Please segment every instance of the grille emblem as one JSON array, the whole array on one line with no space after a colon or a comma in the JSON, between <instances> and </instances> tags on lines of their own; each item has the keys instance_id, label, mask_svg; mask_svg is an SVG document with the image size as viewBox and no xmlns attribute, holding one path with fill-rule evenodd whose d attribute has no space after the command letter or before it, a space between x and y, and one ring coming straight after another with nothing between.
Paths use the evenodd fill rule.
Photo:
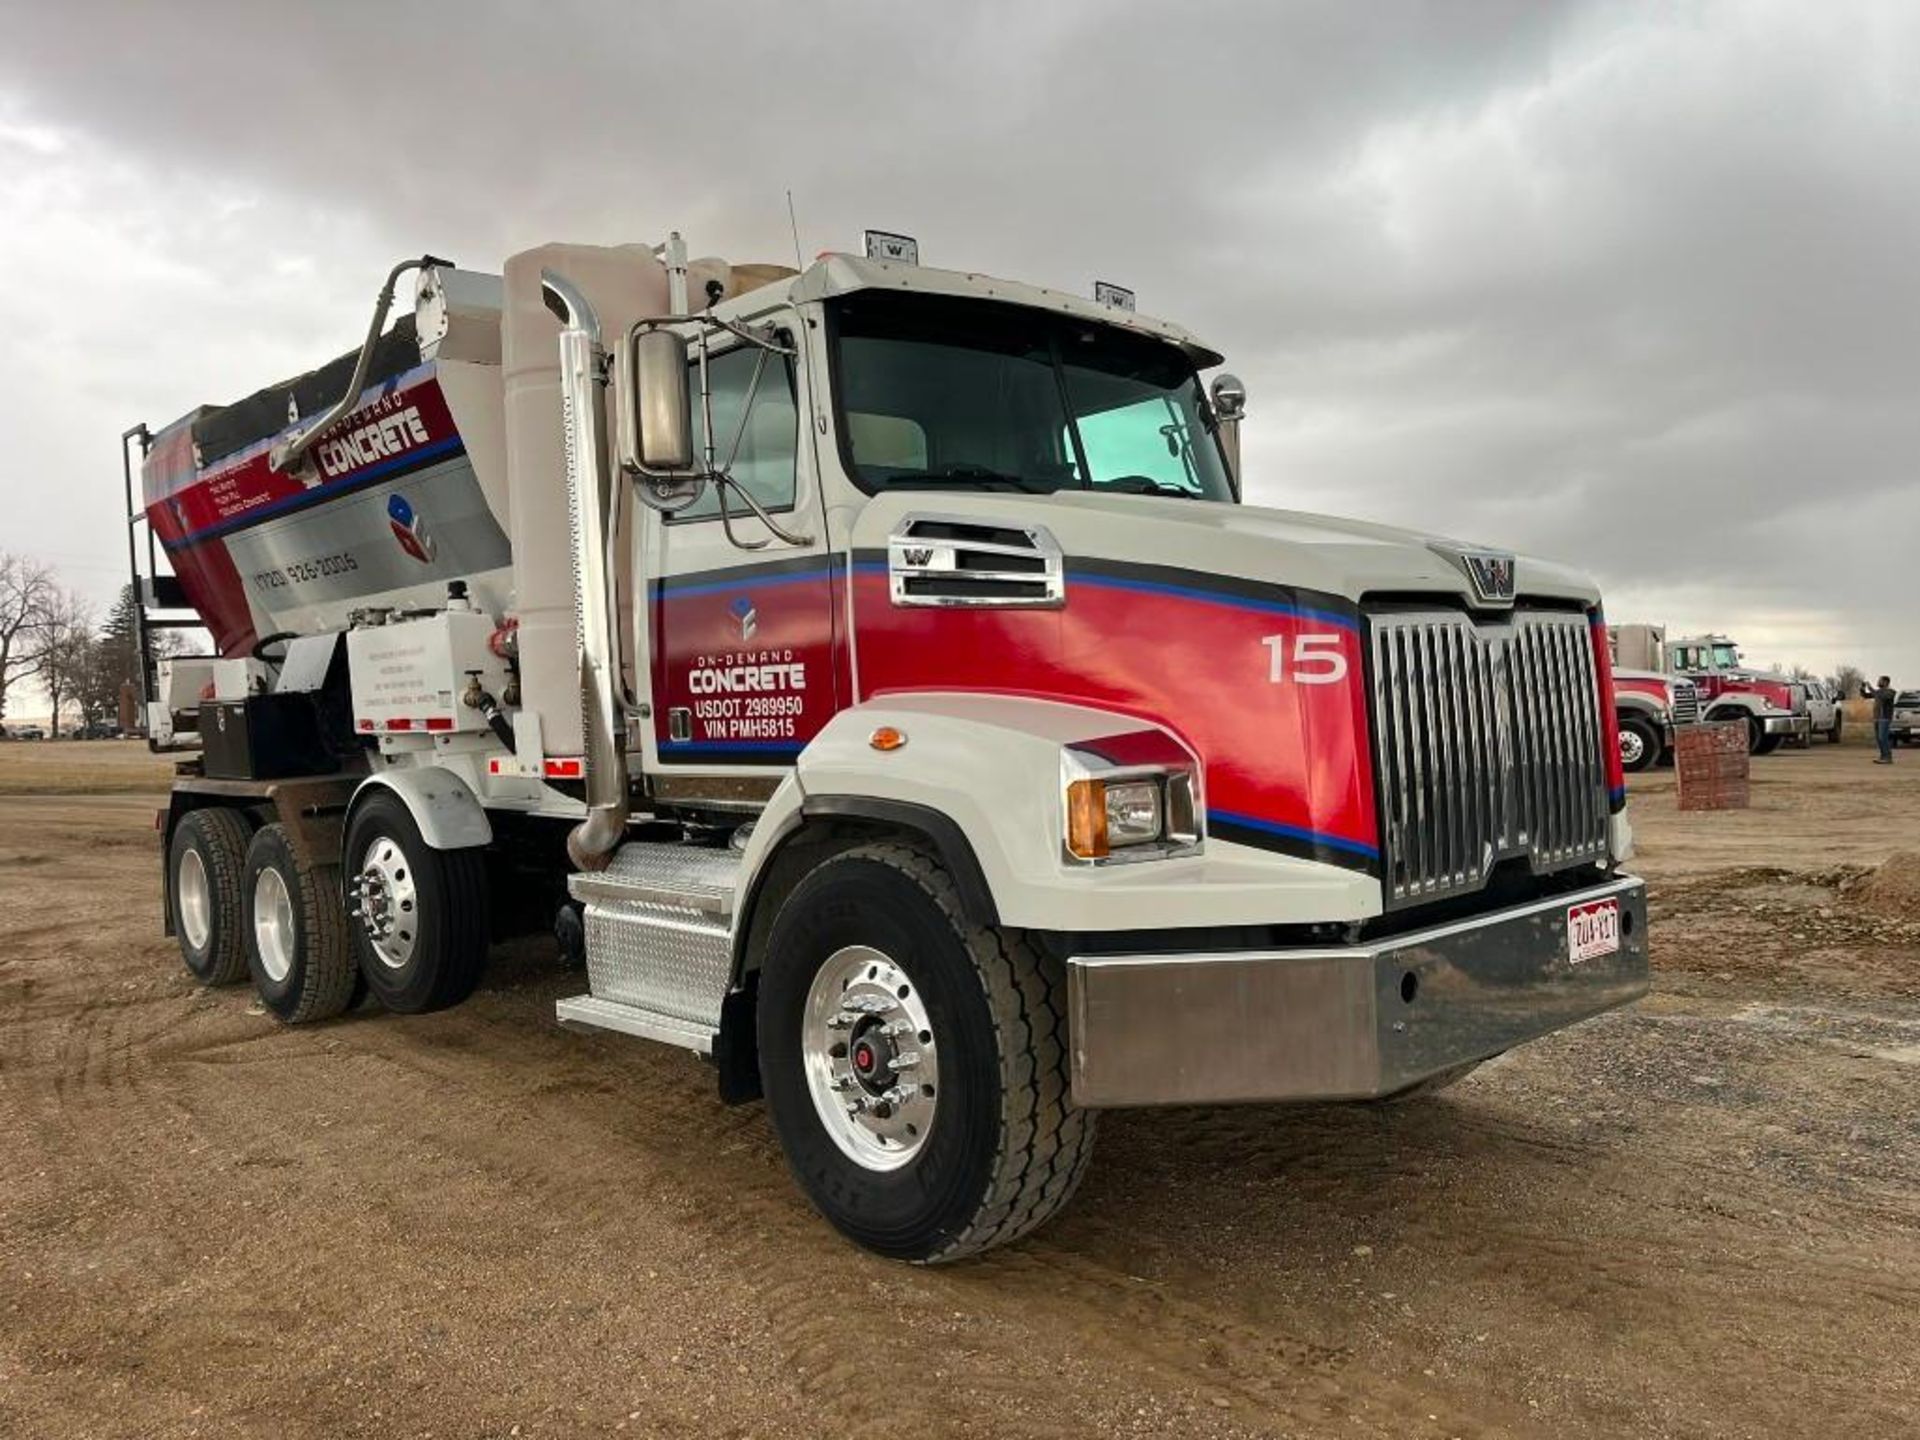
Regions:
<instances>
[{"instance_id":1,"label":"grille emblem","mask_svg":"<svg viewBox=\"0 0 1920 1440\"><path fill-rule=\"evenodd\" d=\"M1516 598L1516 563L1513 553L1435 544L1429 547L1460 568L1469 580L1476 598L1482 604L1511 605Z\"/></svg>"},{"instance_id":2,"label":"grille emblem","mask_svg":"<svg viewBox=\"0 0 1920 1440\"><path fill-rule=\"evenodd\" d=\"M1511 603L1515 596L1515 563L1512 555L1487 552L1467 552L1462 557L1476 593L1482 601Z\"/></svg>"}]
</instances>

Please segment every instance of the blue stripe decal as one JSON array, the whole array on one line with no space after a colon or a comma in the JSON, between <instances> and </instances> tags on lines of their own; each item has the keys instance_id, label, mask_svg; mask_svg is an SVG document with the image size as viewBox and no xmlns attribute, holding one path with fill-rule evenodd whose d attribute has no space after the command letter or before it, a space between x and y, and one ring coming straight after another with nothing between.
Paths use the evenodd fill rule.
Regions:
<instances>
[{"instance_id":1,"label":"blue stripe decal","mask_svg":"<svg viewBox=\"0 0 1920 1440\"><path fill-rule=\"evenodd\" d=\"M795 583L830 579L835 571L831 565L815 569L757 577L745 569L737 579L684 586L677 586L658 580L653 581L651 588L657 598L673 599L718 593L736 593Z\"/></svg>"},{"instance_id":2,"label":"blue stripe decal","mask_svg":"<svg viewBox=\"0 0 1920 1440\"><path fill-rule=\"evenodd\" d=\"M1183 586L1160 582L1102 575L1075 570L1070 556L1066 569L1070 592L1074 587L1093 586L1184 599L1326 623L1359 634L1359 623L1354 617L1279 601L1271 601L1193 586ZM890 570L887 562L865 561L852 565L853 574L888 577Z\"/></svg>"},{"instance_id":3,"label":"blue stripe decal","mask_svg":"<svg viewBox=\"0 0 1920 1440\"><path fill-rule=\"evenodd\" d=\"M170 551L186 548L259 523L276 515L307 507L369 485L401 468L422 468L430 461L465 451L462 439L456 434L384 461L336 481L286 497L275 503L246 510L213 527L198 531L162 546Z\"/></svg>"},{"instance_id":4,"label":"blue stripe decal","mask_svg":"<svg viewBox=\"0 0 1920 1440\"><path fill-rule=\"evenodd\" d=\"M1624 803L1627 797L1627 789L1623 786L1609 789L1609 799L1613 802Z\"/></svg>"},{"instance_id":5,"label":"blue stripe decal","mask_svg":"<svg viewBox=\"0 0 1920 1440\"><path fill-rule=\"evenodd\" d=\"M1270 833L1282 837L1371 858L1377 858L1379 852L1376 846L1325 833L1210 808L1208 812L1209 823L1217 822Z\"/></svg>"},{"instance_id":6,"label":"blue stripe decal","mask_svg":"<svg viewBox=\"0 0 1920 1440\"><path fill-rule=\"evenodd\" d=\"M1279 601L1270 601L1223 592L1158 582L1073 572L1070 564L1068 578L1071 586L1096 586L1198 601L1235 608L1312 620L1359 633L1358 621L1351 617Z\"/></svg>"}]
</instances>

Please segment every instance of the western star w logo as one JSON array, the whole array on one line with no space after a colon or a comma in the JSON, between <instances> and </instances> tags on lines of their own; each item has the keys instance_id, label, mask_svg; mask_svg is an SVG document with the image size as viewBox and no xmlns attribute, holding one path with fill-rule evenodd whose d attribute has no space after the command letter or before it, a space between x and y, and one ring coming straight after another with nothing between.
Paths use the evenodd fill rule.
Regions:
<instances>
[{"instance_id":1,"label":"western star w logo","mask_svg":"<svg viewBox=\"0 0 1920 1440\"><path fill-rule=\"evenodd\" d=\"M1478 597L1485 602L1511 602L1515 597L1515 564L1513 555L1493 552L1464 552L1461 556Z\"/></svg>"},{"instance_id":2,"label":"western star w logo","mask_svg":"<svg viewBox=\"0 0 1920 1440\"><path fill-rule=\"evenodd\" d=\"M905 547L902 552L902 557L906 565L919 568L923 568L929 565L934 555L933 549L926 547Z\"/></svg>"}]
</instances>

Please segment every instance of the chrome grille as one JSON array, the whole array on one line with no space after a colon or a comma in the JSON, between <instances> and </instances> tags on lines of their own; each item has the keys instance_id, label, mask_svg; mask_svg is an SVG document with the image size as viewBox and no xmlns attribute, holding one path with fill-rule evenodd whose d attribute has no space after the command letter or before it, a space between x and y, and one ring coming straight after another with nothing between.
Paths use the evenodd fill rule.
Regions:
<instances>
[{"instance_id":1,"label":"chrome grille","mask_svg":"<svg viewBox=\"0 0 1920 1440\"><path fill-rule=\"evenodd\" d=\"M1605 858L1609 810L1592 641L1586 617L1566 612L1522 612L1497 622L1479 623L1456 611L1382 613L1371 616L1375 764L1385 825L1383 883L1390 908L1479 890L1499 861L1523 855L1537 874Z\"/></svg>"},{"instance_id":2,"label":"chrome grille","mask_svg":"<svg viewBox=\"0 0 1920 1440\"><path fill-rule=\"evenodd\" d=\"M1672 721L1677 726L1697 723L1700 716L1700 709L1698 689L1691 681L1676 678L1671 681L1672 687Z\"/></svg>"}]
</instances>

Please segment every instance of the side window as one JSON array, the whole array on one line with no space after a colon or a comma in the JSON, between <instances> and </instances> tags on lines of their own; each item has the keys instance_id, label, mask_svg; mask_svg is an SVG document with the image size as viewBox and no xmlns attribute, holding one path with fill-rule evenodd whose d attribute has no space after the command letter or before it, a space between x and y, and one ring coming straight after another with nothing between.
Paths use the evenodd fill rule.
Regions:
<instances>
[{"instance_id":1,"label":"side window","mask_svg":"<svg viewBox=\"0 0 1920 1440\"><path fill-rule=\"evenodd\" d=\"M708 373L712 393L713 435L716 467L725 465L737 432L741 438L731 471L733 478L769 512L792 510L796 502L798 417L791 360L786 357L768 354L744 429L740 427L759 351L748 345L714 355L709 358ZM670 518L677 524L719 517L718 486L709 485L698 503ZM696 371L689 388L696 450L704 443ZM737 516L746 507L730 499L729 510Z\"/></svg>"}]
</instances>

